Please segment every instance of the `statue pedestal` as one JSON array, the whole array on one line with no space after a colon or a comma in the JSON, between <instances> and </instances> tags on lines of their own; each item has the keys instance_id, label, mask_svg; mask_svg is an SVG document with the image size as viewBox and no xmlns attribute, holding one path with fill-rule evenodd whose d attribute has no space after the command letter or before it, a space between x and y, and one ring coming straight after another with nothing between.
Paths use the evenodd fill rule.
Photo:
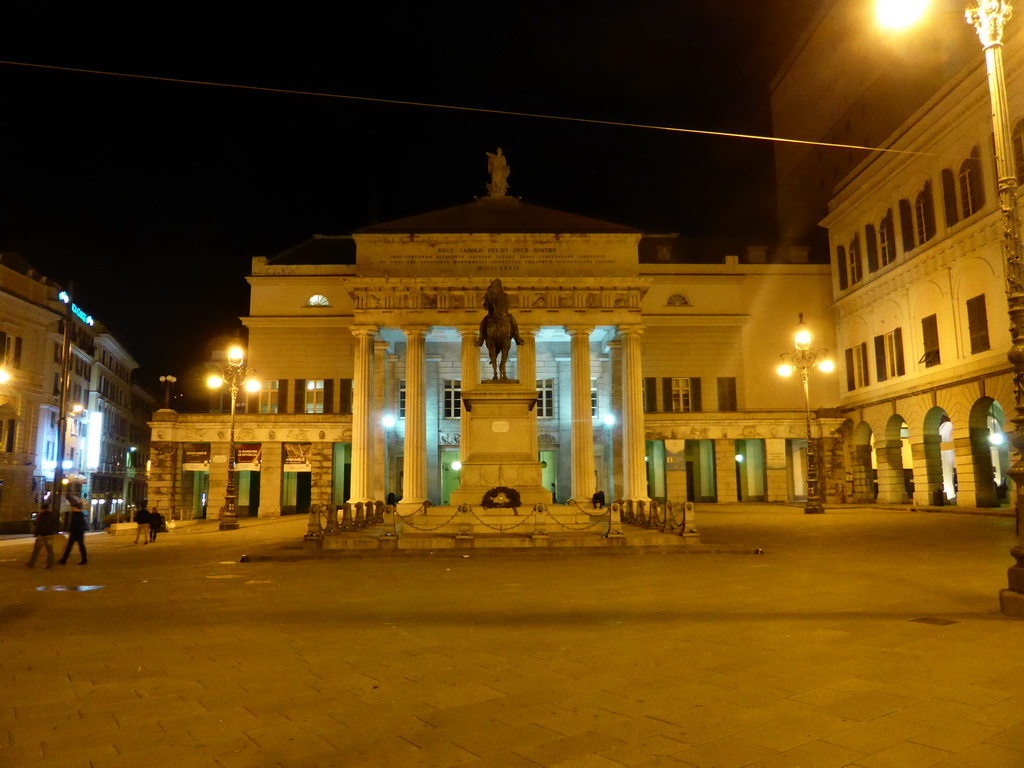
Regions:
<instances>
[{"instance_id":1,"label":"statue pedestal","mask_svg":"<svg viewBox=\"0 0 1024 768\"><path fill-rule=\"evenodd\" d=\"M449 503L454 506L468 504L479 512L484 495L496 487L503 486L516 490L520 495L521 509L529 510L537 503L551 504L551 491L542 486L542 473L532 422L537 392L516 382L485 382L462 392L463 406L468 414L467 427L468 435L463 435L460 477L461 484L458 490L452 492Z\"/></svg>"}]
</instances>

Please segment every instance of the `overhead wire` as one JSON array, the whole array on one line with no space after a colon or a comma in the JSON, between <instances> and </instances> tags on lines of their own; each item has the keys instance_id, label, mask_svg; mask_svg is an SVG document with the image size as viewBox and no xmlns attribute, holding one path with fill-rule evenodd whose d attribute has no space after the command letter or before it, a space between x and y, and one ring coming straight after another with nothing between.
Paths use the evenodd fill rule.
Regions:
<instances>
[{"instance_id":1,"label":"overhead wire","mask_svg":"<svg viewBox=\"0 0 1024 768\"><path fill-rule=\"evenodd\" d=\"M576 123L583 124L670 132L704 136L743 139L776 143L905 155L930 156L934 153L898 149L750 134L638 123L480 107L437 103L284 88L162 76L5 60L0 60L0 65L13 66L150 81L292 95L335 99L400 106L405 106Z\"/></svg>"}]
</instances>

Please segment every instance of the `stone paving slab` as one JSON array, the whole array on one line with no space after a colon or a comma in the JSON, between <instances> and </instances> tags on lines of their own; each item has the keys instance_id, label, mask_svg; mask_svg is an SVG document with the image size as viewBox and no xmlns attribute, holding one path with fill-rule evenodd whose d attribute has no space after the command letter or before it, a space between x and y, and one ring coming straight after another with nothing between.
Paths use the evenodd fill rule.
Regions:
<instances>
[{"instance_id":1,"label":"stone paving slab","mask_svg":"<svg viewBox=\"0 0 1024 768\"><path fill-rule=\"evenodd\" d=\"M734 766L738 768L1024 767L1024 625L997 613L1014 533L1010 518L879 509L843 509L806 517L800 509L770 505L736 505L698 511L703 541L718 554L694 559L658 551L581 551L256 560L241 564L244 553L300 549L305 519L243 520L239 531L222 532L204 521L159 537L155 546L132 545L128 537L89 536L90 564L84 568L25 569L30 539L0 540L0 766L260 766L552 766ZM91 592L59 592L38 587L100 585Z\"/></svg>"}]
</instances>

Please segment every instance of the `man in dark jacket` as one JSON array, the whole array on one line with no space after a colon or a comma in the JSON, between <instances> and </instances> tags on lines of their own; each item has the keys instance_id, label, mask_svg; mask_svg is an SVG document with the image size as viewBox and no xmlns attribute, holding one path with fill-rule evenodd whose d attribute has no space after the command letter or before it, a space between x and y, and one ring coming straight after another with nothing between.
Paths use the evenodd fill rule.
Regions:
<instances>
[{"instance_id":1,"label":"man in dark jacket","mask_svg":"<svg viewBox=\"0 0 1024 768\"><path fill-rule=\"evenodd\" d=\"M63 555L59 563L65 565L70 554L74 543L78 543L81 558L80 564L87 564L87 554L84 542L84 537L87 526L86 518L80 501L75 500L70 502L69 538Z\"/></svg>"},{"instance_id":2,"label":"man in dark jacket","mask_svg":"<svg viewBox=\"0 0 1024 768\"><path fill-rule=\"evenodd\" d=\"M134 519L137 525L136 539L134 543L138 543L141 536L144 545L149 543L150 535L150 513L146 508L144 504L135 514Z\"/></svg>"},{"instance_id":3,"label":"man in dark jacket","mask_svg":"<svg viewBox=\"0 0 1024 768\"><path fill-rule=\"evenodd\" d=\"M46 568L52 568L54 560L53 538L59 531L59 519L49 506L42 506L37 514L34 525L35 540L32 553L27 564L29 568L33 568L40 549L45 547L47 551L47 563Z\"/></svg>"}]
</instances>

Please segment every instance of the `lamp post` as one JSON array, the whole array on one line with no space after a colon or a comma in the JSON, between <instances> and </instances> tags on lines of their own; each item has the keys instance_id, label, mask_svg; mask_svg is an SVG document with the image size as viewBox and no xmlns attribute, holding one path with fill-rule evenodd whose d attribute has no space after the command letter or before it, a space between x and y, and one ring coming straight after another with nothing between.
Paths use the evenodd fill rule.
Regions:
<instances>
[{"instance_id":1,"label":"lamp post","mask_svg":"<svg viewBox=\"0 0 1024 768\"><path fill-rule=\"evenodd\" d=\"M220 374L214 373L207 377L207 385L212 389L217 389L227 383L230 393L230 420L228 474L224 508L220 518L219 530L234 530L238 528L236 505L237 495L235 472L236 461L235 426L237 397L240 387L244 386L246 391L253 392L260 390L260 384L254 377L255 371L245 366L245 352L239 345L234 345L227 351L227 362L220 367Z\"/></svg>"},{"instance_id":2,"label":"lamp post","mask_svg":"<svg viewBox=\"0 0 1024 768\"><path fill-rule=\"evenodd\" d=\"M170 409L171 399L171 389L178 379L172 375L161 375L158 380L164 385L165 395L165 409Z\"/></svg>"},{"instance_id":3,"label":"lamp post","mask_svg":"<svg viewBox=\"0 0 1024 768\"><path fill-rule=\"evenodd\" d=\"M777 369L779 375L788 377L796 370L800 370L805 406L805 422L807 446L806 454L807 474L807 498L804 510L805 514L819 514L824 512L820 489L817 458L817 442L812 435L809 401L809 372L814 366L827 373L834 371L834 365L827 355L827 349L811 349L812 338L804 323L803 314L800 312L794 350L780 354L781 362Z\"/></svg>"},{"instance_id":4,"label":"lamp post","mask_svg":"<svg viewBox=\"0 0 1024 768\"><path fill-rule=\"evenodd\" d=\"M1024 249L1021 238L1021 225L1017 204L1017 181L1012 160L1012 136L1008 108L1002 56L1003 29L1012 12L1010 0L979 0L978 6L966 10L966 20L976 28L985 54L992 118L999 203L1003 227L1002 243L1010 325L1012 337L1008 358L1012 366L1015 401L1014 430L1010 437L1016 454L1009 473L1015 484L1015 501L1018 541L1010 551L1016 562L1008 571L1008 588L1000 591L1001 611L1008 616L1024 619L1024 532L1021 525L1024 520L1024 475Z\"/></svg>"}]
</instances>

